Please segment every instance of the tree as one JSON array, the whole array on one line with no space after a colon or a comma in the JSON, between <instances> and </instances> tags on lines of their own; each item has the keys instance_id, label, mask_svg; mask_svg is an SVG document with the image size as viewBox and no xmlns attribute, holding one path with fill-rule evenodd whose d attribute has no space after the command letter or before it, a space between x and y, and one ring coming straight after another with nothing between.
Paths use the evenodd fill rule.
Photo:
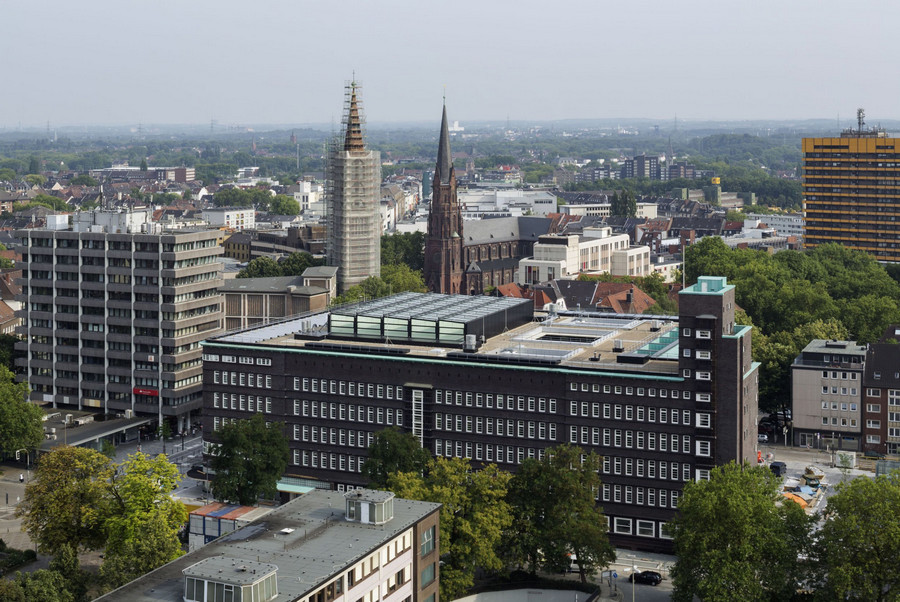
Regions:
<instances>
[{"instance_id":1,"label":"tree","mask_svg":"<svg viewBox=\"0 0 900 602\"><path fill-rule=\"evenodd\" d=\"M580 447L563 445L548 451L543 459L527 458L510 482L508 496L516 521L513 525L510 550L511 556L530 565L532 573L541 567L549 572L565 570L569 563L569 554L574 554L578 565L582 583L586 583L586 577L615 560L615 554L607 535L607 519L595 502L594 493L599 490L600 457L592 453L586 456Z\"/></svg>"},{"instance_id":2,"label":"tree","mask_svg":"<svg viewBox=\"0 0 900 602\"><path fill-rule=\"evenodd\" d=\"M315 266L322 265L322 260L317 259L309 253L305 252L294 252L278 264L283 276L297 276L302 275L307 268Z\"/></svg>"},{"instance_id":3,"label":"tree","mask_svg":"<svg viewBox=\"0 0 900 602\"><path fill-rule=\"evenodd\" d=\"M90 575L85 571L80 568L77 550L68 544L62 544L49 564L49 570L59 573L63 577L64 581L67 585L67 589L72 595L76 602L88 599L87 594L88 585L90 580Z\"/></svg>"},{"instance_id":4,"label":"tree","mask_svg":"<svg viewBox=\"0 0 900 602\"><path fill-rule=\"evenodd\" d=\"M267 424L262 414L258 413L248 420L239 420L226 424L216 434L219 440L211 459L211 468L215 473L212 489L216 499L236 502L243 505L255 505L261 495L272 498L277 494L276 485L287 466L288 454L288 444L283 432L283 423Z\"/></svg>"},{"instance_id":5,"label":"tree","mask_svg":"<svg viewBox=\"0 0 900 602\"><path fill-rule=\"evenodd\" d=\"M70 591L63 575L56 571L44 569L40 569L32 573L25 573L17 572L15 581L20 588L24 597L20 598L24 602L74 602L75 598Z\"/></svg>"},{"instance_id":6,"label":"tree","mask_svg":"<svg viewBox=\"0 0 900 602\"><path fill-rule=\"evenodd\" d=\"M274 197L269 204L269 212L276 215L299 215L301 209L298 201L289 196L281 194Z\"/></svg>"},{"instance_id":7,"label":"tree","mask_svg":"<svg viewBox=\"0 0 900 602\"><path fill-rule=\"evenodd\" d=\"M178 536L178 527L173 528L165 514L158 509L153 509L134 517L130 522L116 523L120 527L127 527L127 531L111 531L103 564L100 571L102 580L112 589L125 584L156 568L177 558L183 554ZM187 514L182 504L181 512L183 516L181 524L187 519Z\"/></svg>"},{"instance_id":8,"label":"tree","mask_svg":"<svg viewBox=\"0 0 900 602\"><path fill-rule=\"evenodd\" d=\"M22 525L42 553L55 554L63 544L90 549L100 549L105 543L104 522L107 503L108 480L112 473L111 460L94 450L78 447L59 447L40 457L37 463L33 480L26 486L24 499L16 509L16 515L23 518Z\"/></svg>"},{"instance_id":9,"label":"tree","mask_svg":"<svg viewBox=\"0 0 900 602\"><path fill-rule=\"evenodd\" d=\"M283 275L282 269L276 261L268 257L259 257L252 260L237 274L237 278L278 277Z\"/></svg>"},{"instance_id":10,"label":"tree","mask_svg":"<svg viewBox=\"0 0 900 602\"><path fill-rule=\"evenodd\" d=\"M146 158L142 158L140 165L140 171L144 172L148 171L148 164Z\"/></svg>"},{"instance_id":11,"label":"tree","mask_svg":"<svg viewBox=\"0 0 900 602\"><path fill-rule=\"evenodd\" d=\"M422 272L424 265L424 247L425 237L424 232L418 232L384 235L381 239L381 263L382 267L389 265L407 265L411 270Z\"/></svg>"},{"instance_id":12,"label":"tree","mask_svg":"<svg viewBox=\"0 0 900 602\"><path fill-rule=\"evenodd\" d=\"M767 467L748 467L732 463L712 469L709 479L686 483L676 517L671 523L677 561L671 572L674 588L673 599L677 601L691 601L695 595L702 599L721 600L765 601L790 599L804 574L797 555L809 553L812 521L799 505L785 501L778 505L780 481Z\"/></svg>"},{"instance_id":13,"label":"tree","mask_svg":"<svg viewBox=\"0 0 900 602\"><path fill-rule=\"evenodd\" d=\"M218 207L249 207L253 204L250 195L245 191L239 188L225 188L217 191L213 196L214 204Z\"/></svg>"},{"instance_id":14,"label":"tree","mask_svg":"<svg viewBox=\"0 0 900 602\"><path fill-rule=\"evenodd\" d=\"M4 364L0 369L0 452L11 454L22 448L32 453L40 444L43 439L43 412L39 407L28 400L29 389L26 382L16 382L13 374Z\"/></svg>"},{"instance_id":15,"label":"tree","mask_svg":"<svg viewBox=\"0 0 900 602\"><path fill-rule=\"evenodd\" d=\"M362 466L362 473L369 481L369 487L376 489L385 489L388 485L388 479L391 474L398 472L422 473L431 457L429 452L422 447L419 441L412 433L404 432L395 426L376 433L373 443L368 450L368 458Z\"/></svg>"},{"instance_id":16,"label":"tree","mask_svg":"<svg viewBox=\"0 0 900 602\"><path fill-rule=\"evenodd\" d=\"M81 185L94 187L99 186L99 181L87 174L82 174L75 177L70 180L70 184L75 185Z\"/></svg>"},{"instance_id":17,"label":"tree","mask_svg":"<svg viewBox=\"0 0 900 602\"><path fill-rule=\"evenodd\" d=\"M396 293L409 291L414 292L427 292L424 282L422 272L414 271L406 265L402 264L396 265L388 265L382 267L381 278L388 286L391 293Z\"/></svg>"},{"instance_id":18,"label":"tree","mask_svg":"<svg viewBox=\"0 0 900 602\"><path fill-rule=\"evenodd\" d=\"M506 529L512 522L510 507L505 500L510 474L491 464L478 471L473 471L465 459L439 457L430 461L424 475L413 472L395 473L389 477L389 489L399 497L441 503L440 526L440 546L443 563L440 569L440 597L450 601L457 598L473 585L476 569L499 570L504 566L496 551Z\"/></svg>"},{"instance_id":19,"label":"tree","mask_svg":"<svg viewBox=\"0 0 900 602\"><path fill-rule=\"evenodd\" d=\"M900 504L900 472L895 471L875 478L859 477L839 484L835 492L828 500L825 514L827 518L821 532L819 549L825 575L823 599L879 602L898 599L900 595L900 569L896 561L900 554L900 515L896 512Z\"/></svg>"},{"instance_id":20,"label":"tree","mask_svg":"<svg viewBox=\"0 0 900 602\"><path fill-rule=\"evenodd\" d=\"M45 206L58 211L68 211L70 208L65 201L54 196L43 194L38 194L30 200L28 204L36 204Z\"/></svg>"},{"instance_id":21,"label":"tree","mask_svg":"<svg viewBox=\"0 0 900 602\"><path fill-rule=\"evenodd\" d=\"M47 180L47 178L41 174L35 173L27 174L24 178L26 182L32 186L42 186Z\"/></svg>"},{"instance_id":22,"label":"tree","mask_svg":"<svg viewBox=\"0 0 900 602\"><path fill-rule=\"evenodd\" d=\"M16 179L16 173L14 170L7 168L2 168L0 171L0 181L12 181Z\"/></svg>"},{"instance_id":23,"label":"tree","mask_svg":"<svg viewBox=\"0 0 900 602\"><path fill-rule=\"evenodd\" d=\"M29 159L28 170L26 171L30 174L39 174L41 171L41 162L39 158L35 156L31 156Z\"/></svg>"}]
</instances>

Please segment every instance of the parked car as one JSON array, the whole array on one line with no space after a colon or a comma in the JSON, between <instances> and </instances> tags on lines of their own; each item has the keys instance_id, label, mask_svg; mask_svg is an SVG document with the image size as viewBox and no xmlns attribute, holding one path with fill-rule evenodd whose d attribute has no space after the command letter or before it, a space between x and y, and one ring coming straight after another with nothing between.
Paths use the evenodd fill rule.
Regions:
<instances>
[{"instance_id":1,"label":"parked car","mask_svg":"<svg viewBox=\"0 0 900 602\"><path fill-rule=\"evenodd\" d=\"M768 435L764 433L759 433L758 436L758 442L761 443L768 443Z\"/></svg>"},{"instance_id":2,"label":"parked car","mask_svg":"<svg viewBox=\"0 0 900 602\"><path fill-rule=\"evenodd\" d=\"M646 584L656 586L662 581L662 576L659 572L653 571L641 571L629 575L629 581L633 583Z\"/></svg>"},{"instance_id":3,"label":"parked car","mask_svg":"<svg viewBox=\"0 0 900 602\"><path fill-rule=\"evenodd\" d=\"M884 459L886 454L873 450L866 450L863 454L865 458L876 459Z\"/></svg>"}]
</instances>

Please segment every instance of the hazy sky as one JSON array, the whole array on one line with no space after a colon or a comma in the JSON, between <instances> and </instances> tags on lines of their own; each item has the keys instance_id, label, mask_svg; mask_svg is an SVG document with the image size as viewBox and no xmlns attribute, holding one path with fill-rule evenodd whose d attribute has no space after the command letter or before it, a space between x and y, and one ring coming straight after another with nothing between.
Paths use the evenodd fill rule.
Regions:
<instances>
[{"instance_id":1,"label":"hazy sky","mask_svg":"<svg viewBox=\"0 0 900 602\"><path fill-rule=\"evenodd\" d=\"M676 0L436 1L353 0L260 2L225 0L7 0L0 11L0 129L21 126L163 123L276 124L325 123L340 119L344 85L356 72L369 122L438 121L445 86L450 120L543 120L585 118L728 119L854 119L856 107L865 107L870 122L900 118L900 46L897 42L900 4L884 0L860 3L831 0Z\"/></svg>"}]
</instances>

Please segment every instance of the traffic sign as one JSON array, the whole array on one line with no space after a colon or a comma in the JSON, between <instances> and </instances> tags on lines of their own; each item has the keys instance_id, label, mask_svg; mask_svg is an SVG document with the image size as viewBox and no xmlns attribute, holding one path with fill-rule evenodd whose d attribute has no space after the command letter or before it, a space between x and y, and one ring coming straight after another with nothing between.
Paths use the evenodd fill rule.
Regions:
<instances>
[{"instance_id":1,"label":"traffic sign","mask_svg":"<svg viewBox=\"0 0 900 602\"><path fill-rule=\"evenodd\" d=\"M615 579L619 578L618 577L617 572L613 572L612 577Z\"/></svg>"}]
</instances>

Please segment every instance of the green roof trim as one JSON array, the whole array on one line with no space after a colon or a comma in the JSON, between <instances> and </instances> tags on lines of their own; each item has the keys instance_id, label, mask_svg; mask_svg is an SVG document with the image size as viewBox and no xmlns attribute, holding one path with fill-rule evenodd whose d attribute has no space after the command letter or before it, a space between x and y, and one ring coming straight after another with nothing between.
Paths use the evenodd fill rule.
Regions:
<instances>
[{"instance_id":1,"label":"green roof trim","mask_svg":"<svg viewBox=\"0 0 900 602\"><path fill-rule=\"evenodd\" d=\"M680 376L666 376L640 373L582 370L571 368L555 368L535 366L519 366L512 364L494 364L486 362L477 363L454 360L420 357L407 355L401 356L361 355L353 353L300 348L223 343L208 340L203 342L203 346L230 349L264 350L273 351L359 359L360 357L371 358L387 361L396 361L448 365L452 366L481 367L494 369L499 368L536 372L572 374L581 376L588 375L662 381L667 382L683 382L684 378Z\"/></svg>"}]
</instances>

